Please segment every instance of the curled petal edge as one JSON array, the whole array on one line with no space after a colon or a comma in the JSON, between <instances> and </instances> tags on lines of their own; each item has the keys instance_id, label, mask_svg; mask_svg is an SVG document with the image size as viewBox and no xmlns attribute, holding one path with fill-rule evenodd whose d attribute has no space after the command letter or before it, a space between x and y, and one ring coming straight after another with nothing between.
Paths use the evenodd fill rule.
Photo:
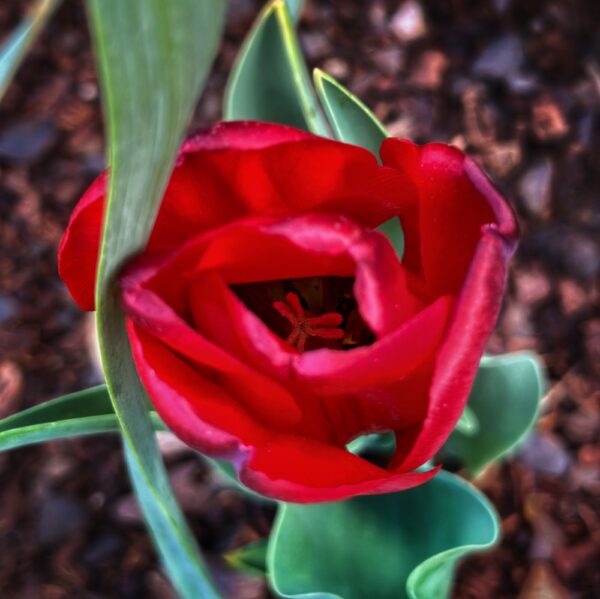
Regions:
<instances>
[{"instance_id":1,"label":"curled petal edge","mask_svg":"<svg viewBox=\"0 0 600 599\"><path fill-rule=\"evenodd\" d=\"M422 484L433 477L440 469L436 468L424 472L388 471L375 466L343 449L316 442L308 442L295 436L278 434L263 429L252 422L241 423L247 428L247 441L212 425L195 410L188 397L182 396L157 373L154 365L147 361L147 349L159 349L161 358L166 358L169 351L155 339L128 319L128 331L135 360L143 383L168 426L187 444L211 457L230 460L237 470L240 481L261 494L283 501L303 503L343 500L356 495L388 493L400 491ZM208 382L220 403L224 402L223 391ZM239 422L248 417L239 410L236 414Z\"/></svg>"}]
</instances>

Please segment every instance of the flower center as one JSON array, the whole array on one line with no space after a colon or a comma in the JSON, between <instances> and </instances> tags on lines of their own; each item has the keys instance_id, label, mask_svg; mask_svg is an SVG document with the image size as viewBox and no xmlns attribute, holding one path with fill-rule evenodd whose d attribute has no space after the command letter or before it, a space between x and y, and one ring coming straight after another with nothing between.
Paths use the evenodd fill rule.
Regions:
<instances>
[{"instance_id":1,"label":"flower center","mask_svg":"<svg viewBox=\"0 0 600 599\"><path fill-rule=\"evenodd\" d=\"M322 348L344 350L370 344L375 340L375 336L361 318L352 290L354 279L350 277L313 277L236 285L231 288L248 308L254 312L271 330L300 352Z\"/></svg>"},{"instance_id":2,"label":"flower center","mask_svg":"<svg viewBox=\"0 0 600 599\"><path fill-rule=\"evenodd\" d=\"M331 312L317 316L310 316L304 309L297 294L293 292L286 293L286 302L275 301L272 306L285 318L292 324L292 330L286 341L300 352L304 351L308 337L318 337L324 339L342 339L344 336L344 331L338 327L343 323L343 316L336 312Z\"/></svg>"}]
</instances>

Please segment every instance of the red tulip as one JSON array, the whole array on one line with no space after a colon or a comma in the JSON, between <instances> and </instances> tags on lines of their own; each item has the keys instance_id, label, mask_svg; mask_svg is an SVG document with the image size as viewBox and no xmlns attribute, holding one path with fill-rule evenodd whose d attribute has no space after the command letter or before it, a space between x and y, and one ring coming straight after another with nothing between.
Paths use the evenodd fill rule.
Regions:
<instances>
[{"instance_id":1,"label":"red tulip","mask_svg":"<svg viewBox=\"0 0 600 599\"><path fill-rule=\"evenodd\" d=\"M344 499L353 495L399 491L427 481L437 470L414 472L438 451L462 414L486 342L496 322L505 285L507 262L516 244L517 226L511 208L473 161L453 147L437 143L420 147L402 139L387 139L381 147L382 166L364 149L271 123L223 123L188 140L182 148L146 250L126 266L120 280L130 339L140 377L158 413L182 440L205 454L234 462L243 484L263 494L287 501L306 502ZM94 282L106 181L104 174L88 190L75 209L59 250L59 271L81 309L94 309ZM396 452L386 469L346 451L346 445L359 435L389 431L396 435ZM373 227L399 216L405 236L405 254L401 263L387 238Z\"/></svg>"}]
</instances>

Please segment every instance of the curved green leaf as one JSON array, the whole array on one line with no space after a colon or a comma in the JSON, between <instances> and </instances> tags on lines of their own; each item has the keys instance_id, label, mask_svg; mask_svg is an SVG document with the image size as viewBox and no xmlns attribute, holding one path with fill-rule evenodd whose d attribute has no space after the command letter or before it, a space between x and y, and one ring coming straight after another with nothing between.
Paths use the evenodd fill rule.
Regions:
<instances>
[{"instance_id":1,"label":"curved green leaf","mask_svg":"<svg viewBox=\"0 0 600 599\"><path fill-rule=\"evenodd\" d=\"M405 246L404 234L400 220L398 217L394 217L378 226L377 229L387 237L395 251L400 261L402 260Z\"/></svg>"},{"instance_id":2,"label":"curved green leaf","mask_svg":"<svg viewBox=\"0 0 600 599\"><path fill-rule=\"evenodd\" d=\"M374 114L354 95L332 77L319 69L315 69L313 75L316 90L336 139L363 147L370 151L379 158L379 150L382 142L388 136L386 130Z\"/></svg>"},{"instance_id":3,"label":"curved green leaf","mask_svg":"<svg viewBox=\"0 0 600 599\"><path fill-rule=\"evenodd\" d=\"M382 142L388 136L384 127L366 105L332 77L319 69L314 69L313 76L316 90L324 109L335 138L344 142L360 146L370 151L379 159L379 150ZM387 237L394 248L399 258L402 259L404 252L404 233L399 219L395 217L380 225L377 229Z\"/></svg>"},{"instance_id":4,"label":"curved green leaf","mask_svg":"<svg viewBox=\"0 0 600 599\"><path fill-rule=\"evenodd\" d=\"M0 451L4 451L51 440L103 433L118 432L120 428L106 386L102 385L71 394L48 401L10 416L0 421ZM149 413L154 430L168 430L156 413L152 411Z\"/></svg>"},{"instance_id":5,"label":"curved green leaf","mask_svg":"<svg viewBox=\"0 0 600 599\"><path fill-rule=\"evenodd\" d=\"M484 467L507 453L523 439L536 421L539 405L545 386L543 370L537 357L529 352L517 352L510 354L495 356L485 356L482 361L467 405L476 417L478 425L477 430L468 434L458 429L450 437L441 452L442 458L449 455L459 458L471 474L476 474Z\"/></svg>"},{"instance_id":6,"label":"curved green leaf","mask_svg":"<svg viewBox=\"0 0 600 599\"><path fill-rule=\"evenodd\" d=\"M226 562L234 569L251 575L264 577L266 574L266 559L268 539L259 539L259 540L239 548L224 555Z\"/></svg>"},{"instance_id":7,"label":"curved green leaf","mask_svg":"<svg viewBox=\"0 0 600 599\"><path fill-rule=\"evenodd\" d=\"M387 433L375 433L363 435L356 438L347 445L347 450L381 466L386 466L393 454L396 448L396 437L394 433L389 432Z\"/></svg>"},{"instance_id":8,"label":"curved green leaf","mask_svg":"<svg viewBox=\"0 0 600 599\"><path fill-rule=\"evenodd\" d=\"M299 19L304 6L304 0L285 0L290 15L294 23L297 23Z\"/></svg>"},{"instance_id":9,"label":"curved green leaf","mask_svg":"<svg viewBox=\"0 0 600 599\"><path fill-rule=\"evenodd\" d=\"M210 458L206 456L202 456L207 463L212 468L215 475L220 478L222 482L234 489L258 502L265 503L275 503L274 499L262 495L245 486L238 478L237 471L231 462Z\"/></svg>"},{"instance_id":10,"label":"curved green leaf","mask_svg":"<svg viewBox=\"0 0 600 599\"><path fill-rule=\"evenodd\" d=\"M224 115L227 120L255 120L281 123L308 130L321 135L329 135L326 123L311 86L310 79L296 37L292 20L284 0L273 0L262 11L245 41L229 78L225 96Z\"/></svg>"},{"instance_id":11,"label":"curved green leaf","mask_svg":"<svg viewBox=\"0 0 600 599\"><path fill-rule=\"evenodd\" d=\"M50 16L59 4L59 0L39 0L29 12L26 17L10 35L0 48L0 99L3 97L14 75L28 50Z\"/></svg>"},{"instance_id":12,"label":"curved green leaf","mask_svg":"<svg viewBox=\"0 0 600 599\"><path fill-rule=\"evenodd\" d=\"M477 417L475 413L468 404L464 409L459 420L456 425L455 430L467 436L472 436L476 434L479 430L479 422Z\"/></svg>"},{"instance_id":13,"label":"curved green leaf","mask_svg":"<svg viewBox=\"0 0 600 599\"><path fill-rule=\"evenodd\" d=\"M296 598L369 599L442 599L448 596L457 562L462 556L491 546L498 540L499 526L498 518L491 504L480 492L459 477L441 471L434 479L424 485L401 493L360 497L343 502L308 505L283 504L277 517L268 550L267 560L270 582L279 596Z\"/></svg>"},{"instance_id":14,"label":"curved green leaf","mask_svg":"<svg viewBox=\"0 0 600 599\"><path fill-rule=\"evenodd\" d=\"M144 390L139 380L131 354L115 280L124 262L146 246L170 173L177 149L217 48L224 19L225 5L224 0L178 0L174 3L157 0L89 0L88 4L95 49L101 76L102 94L107 118L111 172L99 265L96 303L100 349L108 388L122 430L126 456L134 488L162 559L176 589L184 598L213 598L219 596L208 578L194 538L172 493L147 411Z\"/></svg>"}]
</instances>

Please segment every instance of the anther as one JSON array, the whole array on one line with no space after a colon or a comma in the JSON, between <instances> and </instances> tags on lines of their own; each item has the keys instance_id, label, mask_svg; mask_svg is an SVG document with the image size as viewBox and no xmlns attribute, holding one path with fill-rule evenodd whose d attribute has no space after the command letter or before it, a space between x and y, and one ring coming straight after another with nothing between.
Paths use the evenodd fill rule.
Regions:
<instances>
[{"instance_id":1,"label":"anther","mask_svg":"<svg viewBox=\"0 0 600 599\"><path fill-rule=\"evenodd\" d=\"M300 352L304 351L306 343L309 337L316 337L326 339L342 339L344 336L344 331L339 328L343 322L343 318L341 314L334 312L327 313L317 316L311 316L306 313L296 293L290 292L285 295L286 302L279 301L273 302L273 307L285 318L292 324L292 329L286 341Z\"/></svg>"}]
</instances>

